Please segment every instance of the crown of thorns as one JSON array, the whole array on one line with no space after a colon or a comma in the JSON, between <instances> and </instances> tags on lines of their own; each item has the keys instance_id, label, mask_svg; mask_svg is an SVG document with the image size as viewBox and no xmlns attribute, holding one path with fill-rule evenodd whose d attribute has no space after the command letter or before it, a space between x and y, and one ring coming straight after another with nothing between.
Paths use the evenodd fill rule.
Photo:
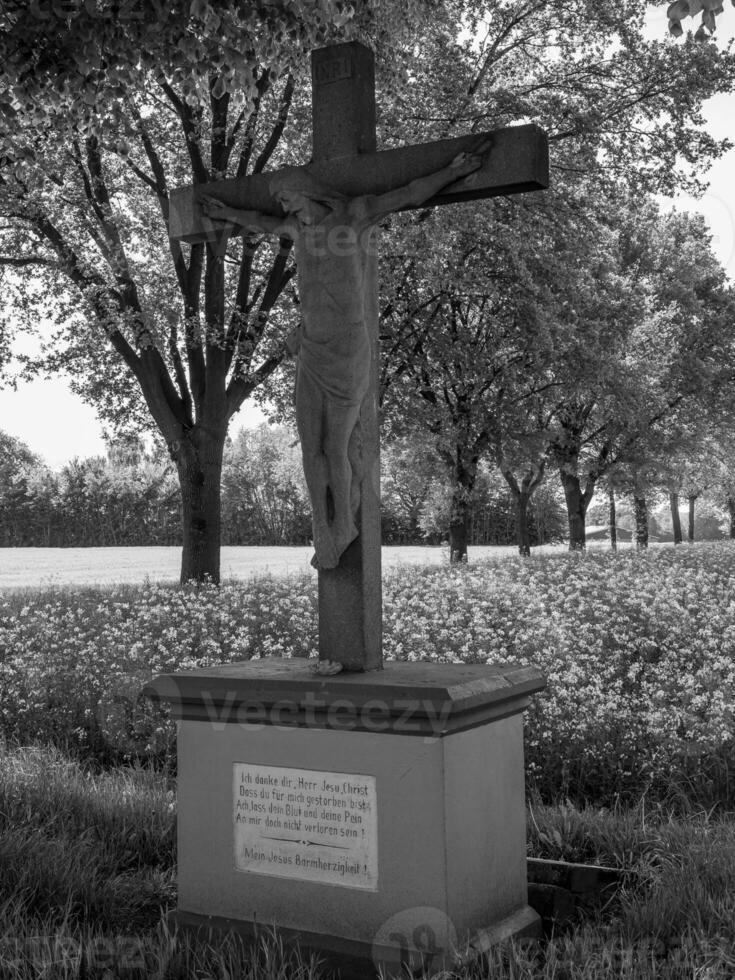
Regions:
<instances>
[{"instance_id":1,"label":"crown of thorns","mask_svg":"<svg viewBox=\"0 0 735 980\"><path fill-rule=\"evenodd\" d=\"M275 196L279 191L286 191L299 193L317 202L333 206L345 200L345 195L319 180L304 167L293 167L280 172L272 178L269 184L270 193Z\"/></svg>"}]
</instances>

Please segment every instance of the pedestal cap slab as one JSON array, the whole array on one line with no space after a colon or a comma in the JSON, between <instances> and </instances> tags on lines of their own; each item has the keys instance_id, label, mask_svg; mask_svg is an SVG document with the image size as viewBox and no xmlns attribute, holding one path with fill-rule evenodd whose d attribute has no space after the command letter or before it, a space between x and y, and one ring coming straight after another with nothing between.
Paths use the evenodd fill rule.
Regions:
<instances>
[{"instance_id":1,"label":"pedestal cap slab","mask_svg":"<svg viewBox=\"0 0 735 980\"><path fill-rule=\"evenodd\" d=\"M159 675L142 691L148 697L171 704L175 719L223 724L254 724L328 729L339 731L389 732L410 735L441 737L521 712L527 705L530 695L545 688L545 676L537 669L513 663L479 664L412 662L387 662L384 670L366 673L348 672L326 677L313 673L313 660L266 658L245 662Z\"/></svg>"}]
</instances>

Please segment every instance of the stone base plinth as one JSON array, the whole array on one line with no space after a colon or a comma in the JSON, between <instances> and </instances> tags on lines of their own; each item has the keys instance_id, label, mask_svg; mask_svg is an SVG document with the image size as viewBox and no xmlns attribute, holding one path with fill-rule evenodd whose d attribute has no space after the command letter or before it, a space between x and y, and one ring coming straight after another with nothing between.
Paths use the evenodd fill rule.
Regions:
<instances>
[{"instance_id":1,"label":"stone base plinth","mask_svg":"<svg viewBox=\"0 0 735 980\"><path fill-rule=\"evenodd\" d=\"M182 924L280 927L310 946L365 958L398 968L402 959L418 966L422 959L436 969L451 961L451 949L486 945L493 936L532 931L539 919L527 906L522 712L529 694L544 687L537 671L512 665L387 664L385 671L317 677L305 661L263 660L160 677L145 692L170 702L178 719L178 910Z\"/></svg>"}]
</instances>

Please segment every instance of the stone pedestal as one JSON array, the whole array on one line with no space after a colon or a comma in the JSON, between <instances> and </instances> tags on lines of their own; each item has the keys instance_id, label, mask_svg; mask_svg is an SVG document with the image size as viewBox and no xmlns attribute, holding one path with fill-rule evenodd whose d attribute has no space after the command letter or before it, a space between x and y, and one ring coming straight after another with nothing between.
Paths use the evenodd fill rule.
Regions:
<instances>
[{"instance_id":1,"label":"stone pedestal","mask_svg":"<svg viewBox=\"0 0 735 980\"><path fill-rule=\"evenodd\" d=\"M313 674L308 661L268 659L158 677L144 693L170 702L178 722L178 917L182 923L248 928L275 925L306 945L352 955L398 968L402 959L417 966L422 960L439 970L452 945L484 947L496 936L534 931L539 919L527 904L522 713L530 694L545 686L538 671L513 665L386 664L383 671L322 677Z\"/></svg>"}]
</instances>

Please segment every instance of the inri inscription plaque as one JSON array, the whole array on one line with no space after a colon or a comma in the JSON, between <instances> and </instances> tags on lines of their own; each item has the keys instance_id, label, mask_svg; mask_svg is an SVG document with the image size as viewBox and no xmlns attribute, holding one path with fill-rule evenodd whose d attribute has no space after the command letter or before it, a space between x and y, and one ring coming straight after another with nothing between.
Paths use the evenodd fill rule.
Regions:
<instances>
[{"instance_id":1,"label":"inri inscription plaque","mask_svg":"<svg viewBox=\"0 0 735 980\"><path fill-rule=\"evenodd\" d=\"M376 891L378 883L377 816L375 776L236 763L233 767L233 811L235 868L240 871L286 877Z\"/></svg>"}]
</instances>

